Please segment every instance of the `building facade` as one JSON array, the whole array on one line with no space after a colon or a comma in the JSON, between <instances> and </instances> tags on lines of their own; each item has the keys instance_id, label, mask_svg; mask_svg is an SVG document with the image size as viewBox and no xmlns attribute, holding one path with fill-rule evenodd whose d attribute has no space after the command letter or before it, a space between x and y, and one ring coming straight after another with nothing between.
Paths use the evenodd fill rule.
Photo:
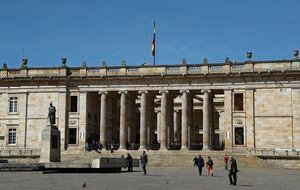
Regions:
<instances>
[{"instance_id":1,"label":"building facade","mask_svg":"<svg viewBox=\"0 0 300 190\"><path fill-rule=\"evenodd\" d=\"M63 151L75 149L84 150L85 144L92 141L99 141L104 147L113 144L120 150L129 149L151 149L160 151L173 150L220 150L227 149L248 150L255 149L259 150L279 148L286 149L300 149L300 65L299 58L291 60L261 61L247 61L239 63L233 63L228 60L220 64L188 64L184 63L177 65L155 65L108 67L104 65L100 67L88 67L84 64L77 68L70 68L65 65L65 59L61 67L53 68L30 68L26 66L26 61L19 69L10 69L5 66L1 69L0 94L0 152L6 152L39 151L42 129L49 125L48 110L50 101L56 108L56 124L61 132L61 147Z\"/></svg>"}]
</instances>

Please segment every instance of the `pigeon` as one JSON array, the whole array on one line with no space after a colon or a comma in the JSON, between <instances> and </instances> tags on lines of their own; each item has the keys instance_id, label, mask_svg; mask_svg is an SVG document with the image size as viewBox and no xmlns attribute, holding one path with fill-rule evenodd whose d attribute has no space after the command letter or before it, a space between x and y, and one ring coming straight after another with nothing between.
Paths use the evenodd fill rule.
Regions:
<instances>
[{"instance_id":1,"label":"pigeon","mask_svg":"<svg viewBox=\"0 0 300 190\"><path fill-rule=\"evenodd\" d=\"M82 186L84 189L86 186L86 182L84 182Z\"/></svg>"}]
</instances>

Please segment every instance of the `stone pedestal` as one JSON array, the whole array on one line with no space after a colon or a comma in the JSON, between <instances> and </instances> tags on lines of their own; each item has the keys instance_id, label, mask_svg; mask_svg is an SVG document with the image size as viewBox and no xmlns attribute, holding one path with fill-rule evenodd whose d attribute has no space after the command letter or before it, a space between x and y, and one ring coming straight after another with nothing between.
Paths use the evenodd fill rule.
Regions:
<instances>
[{"instance_id":1,"label":"stone pedestal","mask_svg":"<svg viewBox=\"0 0 300 190\"><path fill-rule=\"evenodd\" d=\"M40 163L56 162L60 162L61 158L60 145L60 133L59 129L55 127L47 126L42 130L41 143Z\"/></svg>"}]
</instances>

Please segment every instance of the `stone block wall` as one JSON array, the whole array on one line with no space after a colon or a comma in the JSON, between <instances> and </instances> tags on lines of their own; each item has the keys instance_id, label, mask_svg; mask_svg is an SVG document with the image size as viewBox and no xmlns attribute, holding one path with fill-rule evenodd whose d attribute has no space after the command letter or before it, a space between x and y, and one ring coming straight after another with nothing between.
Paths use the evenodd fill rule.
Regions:
<instances>
[{"instance_id":1,"label":"stone block wall","mask_svg":"<svg viewBox=\"0 0 300 190\"><path fill-rule=\"evenodd\" d=\"M292 89L292 105L293 121L292 119L293 127L293 137L292 135L293 141L293 147L296 148L300 149L300 89Z\"/></svg>"},{"instance_id":2,"label":"stone block wall","mask_svg":"<svg viewBox=\"0 0 300 190\"><path fill-rule=\"evenodd\" d=\"M56 123L58 126L66 122L60 122L60 119L65 121L65 118L61 117L64 109L65 111L65 101L61 100L60 92L58 90L54 90L57 92L47 92L43 91L27 92L26 91L22 92L9 91L0 95L0 136L4 136L4 139L0 140L0 148L23 148L36 149L40 148L41 136L41 130L49 124L48 111L49 104L51 101L56 108ZM18 111L15 113L9 113L9 97L18 97ZM8 128L16 128L16 145L8 145Z\"/></svg>"},{"instance_id":3,"label":"stone block wall","mask_svg":"<svg viewBox=\"0 0 300 190\"><path fill-rule=\"evenodd\" d=\"M255 134L256 148L291 148L292 146L293 115L292 110L292 92L290 88L274 88L272 89L256 89L255 94Z\"/></svg>"}]
</instances>

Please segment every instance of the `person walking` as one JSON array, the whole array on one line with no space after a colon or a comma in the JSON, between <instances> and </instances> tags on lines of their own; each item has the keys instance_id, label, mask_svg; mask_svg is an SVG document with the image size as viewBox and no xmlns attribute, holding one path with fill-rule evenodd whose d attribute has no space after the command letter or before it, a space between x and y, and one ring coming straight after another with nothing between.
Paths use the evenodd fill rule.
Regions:
<instances>
[{"instance_id":1,"label":"person walking","mask_svg":"<svg viewBox=\"0 0 300 190\"><path fill-rule=\"evenodd\" d=\"M147 175L146 166L148 162L148 157L145 151L143 151L142 156L141 154L140 160L144 173L144 175Z\"/></svg>"},{"instance_id":2,"label":"person walking","mask_svg":"<svg viewBox=\"0 0 300 190\"><path fill-rule=\"evenodd\" d=\"M227 154L225 154L224 157L225 170L228 170L228 163L229 159Z\"/></svg>"},{"instance_id":3,"label":"person walking","mask_svg":"<svg viewBox=\"0 0 300 190\"><path fill-rule=\"evenodd\" d=\"M126 158L128 170L128 172L132 172L133 170L133 160L132 156L128 153Z\"/></svg>"},{"instance_id":4,"label":"person walking","mask_svg":"<svg viewBox=\"0 0 300 190\"><path fill-rule=\"evenodd\" d=\"M193 160L193 166L194 168L197 164L197 156L195 156Z\"/></svg>"},{"instance_id":5,"label":"person walking","mask_svg":"<svg viewBox=\"0 0 300 190\"><path fill-rule=\"evenodd\" d=\"M202 174L202 169L204 166L204 161L202 157L201 156L200 154L197 159L196 157L196 164L198 168L199 176L203 175Z\"/></svg>"},{"instance_id":6,"label":"person walking","mask_svg":"<svg viewBox=\"0 0 300 190\"><path fill-rule=\"evenodd\" d=\"M113 141L110 145L110 148L111 154L114 153L114 143Z\"/></svg>"},{"instance_id":7,"label":"person walking","mask_svg":"<svg viewBox=\"0 0 300 190\"><path fill-rule=\"evenodd\" d=\"M209 155L208 160L206 163L208 174L209 175L213 176L213 164L214 164L211 158L210 157Z\"/></svg>"},{"instance_id":8,"label":"person walking","mask_svg":"<svg viewBox=\"0 0 300 190\"><path fill-rule=\"evenodd\" d=\"M230 164L229 177L230 185L236 185L237 183L237 171L238 173L237 163L235 159L231 156L230 159Z\"/></svg>"}]
</instances>

